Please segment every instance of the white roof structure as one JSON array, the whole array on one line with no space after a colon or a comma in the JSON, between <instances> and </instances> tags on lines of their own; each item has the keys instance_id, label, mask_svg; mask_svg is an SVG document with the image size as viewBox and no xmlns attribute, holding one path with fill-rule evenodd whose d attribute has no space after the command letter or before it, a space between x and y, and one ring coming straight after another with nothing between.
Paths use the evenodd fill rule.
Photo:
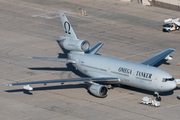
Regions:
<instances>
[{"instance_id":1,"label":"white roof structure","mask_svg":"<svg viewBox=\"0 0 180 120\"><path fill-rule=\"evenodd\" d=\"M164 23L174 23L178 25L179 27L180 25L179 18L174 18L176 19L168 18L170 19L166 19L165 18Z\"/></svg>"}]
</instances>

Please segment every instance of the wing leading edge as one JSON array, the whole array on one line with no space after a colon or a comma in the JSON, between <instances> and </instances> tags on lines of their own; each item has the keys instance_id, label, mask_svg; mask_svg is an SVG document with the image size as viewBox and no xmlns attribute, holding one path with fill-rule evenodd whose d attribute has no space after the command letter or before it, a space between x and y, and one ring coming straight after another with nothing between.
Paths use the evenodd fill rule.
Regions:
<instances>
[{"instance_id":1,"label":"wing leading edge","mask_svg":"<svg viewBox=\"0 0 180 120\"><path fill-rule=\"evenodd\" d=\"M114 83L119 82L119 79L117 78L72 78L70 79L62 79L50 80L40 81L28 82L14 83L4 84L8 86L25 85L38 84L56 83L60 83L71 82L109 82Z\"/></svg>"},{"instance_id":2,"label":"wing leading edge","mask_svg":"<svg viewBox=\"0 0 180 120\"><path fill-rule=\"evenodd\" d=\"M53 61L66 62L72 63L76 63L76 61L71 59L63 58L54 58L40 57L31 57L29 58L35 59L48 60Z\"/></svg>"},{"instance_id":3,"label":"wing leading edge","mask_svg":"<svg viewBox=\"0 0 180 120\"><path fill-rule=\"evenodd\" d=\"M174 51L176 49L170 48L168 49L158 53L151 57L145 60L140 62L142 64L152 66L159 62L159 61L163 59L168 55Z\"/></svg>"}]
</instances>

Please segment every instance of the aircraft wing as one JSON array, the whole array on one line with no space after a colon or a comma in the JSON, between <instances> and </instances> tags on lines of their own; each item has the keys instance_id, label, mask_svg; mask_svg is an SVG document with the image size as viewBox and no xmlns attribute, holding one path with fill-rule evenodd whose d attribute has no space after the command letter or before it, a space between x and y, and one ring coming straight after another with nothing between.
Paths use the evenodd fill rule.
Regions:
<instances>
[{"instance_id":1,"label":"aircraft wing","mask_svg":"<svg viewBox=\"0 0 180 120\"><path fill-rule=\"evenodd\" d=\"M156 64L158 62L163 59L168 55L176 49L170 48L168 49L158 53L151 57L145 60L140 62L142 64L152 66Z\"/></svg>"},{"instance_id":2,"label":"aircraft wing","mask_svg":"<svg viewBox=\"0 0 180 120\"><path fill-rule=\"evenodd\" d=\"M119 82L119 79L117 78L110 78L106 77L108 78L78 78L64 79L49 80L41 81L27 82L16 83L12 83L6 84L5 85L9 86L24 85L39 84L55 83L59 83L72 82L109 82L114 83L115 82Z\"/></svg>"},{"instance_id":3,"label":"aircraft wing","mask_svg":"<svg viewBox=\"0 0 180 120\"><path fill-rule=\"evenodd\" d=\"M86 53L91 54L96 54L98 50L102 47L104 43L100 42L98 42L98 43L91 47Z\"/></svg>"},{"instance_id":4,"label":"aircraft wing","mask_svg":"<svg viewBox=\"0 0 180 120\"><path fill-rule=\"evenodd\" d=\"M77 62L71 59L63 58L54 58L40 57L31 57L29 58L36 59L47 60L54 61L67 62L71 63L75 63Z\"/></svg>"}]
</instances>

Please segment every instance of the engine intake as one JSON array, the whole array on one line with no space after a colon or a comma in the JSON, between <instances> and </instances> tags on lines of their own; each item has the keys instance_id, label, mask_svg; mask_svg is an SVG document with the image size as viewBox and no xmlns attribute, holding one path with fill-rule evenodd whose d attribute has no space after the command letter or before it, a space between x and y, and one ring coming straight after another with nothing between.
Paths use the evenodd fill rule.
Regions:
<instances>
[{"instance_id":1,"label":"engine intake","mask_svg":"<svg viewBox=\"0 0 180 120\"><path fill-rule=\"evenodd\" d=\"M90 86L89 91L94 95L98 97L100 97L105 98L108 94L108 88L104 85L94 84Z\"/></svg>"},{"instance_id":2,"label":"engine intake","mask_svg":"<svg viewBox=\"0 0 180 120\"><path fill-rule=\"evenodd\" d=\"M86 40L75 40L63 39L65 40L61 40L60 43L63 48L70 51L79 51L84 52L88 50L90 46L89 42Z\"/></svg>"}]
</instances>

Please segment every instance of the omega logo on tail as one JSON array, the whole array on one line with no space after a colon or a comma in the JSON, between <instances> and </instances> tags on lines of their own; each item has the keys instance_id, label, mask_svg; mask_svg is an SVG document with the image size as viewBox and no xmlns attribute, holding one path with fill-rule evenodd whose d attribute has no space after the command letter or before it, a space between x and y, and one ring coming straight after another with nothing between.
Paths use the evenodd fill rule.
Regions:
<instances>
[{"instance_id":1,"label":"omega logo on tail","mask_svg":"<svg viewBox=\"0 0 180 120\"><path fill-rule=\"evenodd\" d=\"M64 24L65 33L71 34L70 31L70 23L66 21ZM68 30L66 27L67 24Z\"/></svg>"}]
</instances>

